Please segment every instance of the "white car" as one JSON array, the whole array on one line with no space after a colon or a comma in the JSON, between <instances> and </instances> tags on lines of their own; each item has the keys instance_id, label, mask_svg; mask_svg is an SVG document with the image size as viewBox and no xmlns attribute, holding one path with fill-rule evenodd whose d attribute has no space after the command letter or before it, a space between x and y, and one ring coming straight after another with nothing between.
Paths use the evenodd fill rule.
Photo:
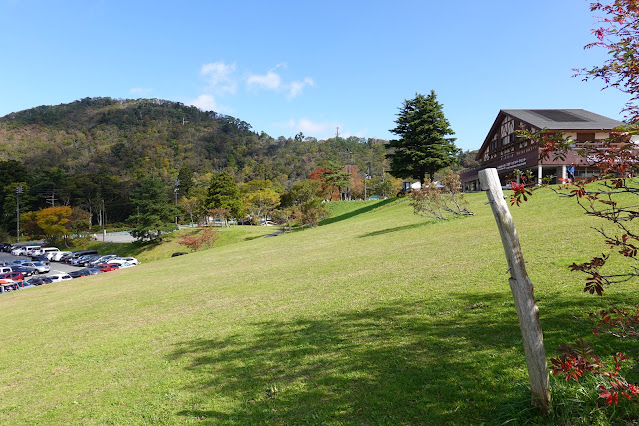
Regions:
<instances>
[{"instance_id":1,"label":"white car","mask_svg":"<svg viewBox=\"0 0 639 426\"><path fill-rule=\"evenodd\" d=\"M52 255L49 259L51 261L56 261L56 262L60 261L60 259L61 257L72 253L69 251L57 251L59 252L54 252Z\"/></svg>"},{"instance_id":2,"label":"white car","mask_svg":"<svg viewBox=\"0 0 639 426\"><path fill-rule=\"evenodd\" d=\"M23 247L17 247L13 249L12 248L11 254L15 256L22 256L26 255L26 249Z\"/></svg>"},{"instance_id":3,"label":"white car","mask_svg":"<svg viewBox=\"0 0 639 426\"><path fill-rule=\"evenodd\" d=\"M47 276L52 279L52 282L59 282L73 279L69 274L65 273L55 273L57 274L52 274Z\"/></svg>"},{"instance_id":4,"label":"white car","mask_svg":"<svg viewBox=\"0 0 639 426\"><path fill-rule=\"evenodd\" d=\"M139 265L139 261L135 258L133 257L118 257L114 259L110 259L108 263L124 263L124 262L128 263L132 265Z\"/></svg>"}]
</instances>

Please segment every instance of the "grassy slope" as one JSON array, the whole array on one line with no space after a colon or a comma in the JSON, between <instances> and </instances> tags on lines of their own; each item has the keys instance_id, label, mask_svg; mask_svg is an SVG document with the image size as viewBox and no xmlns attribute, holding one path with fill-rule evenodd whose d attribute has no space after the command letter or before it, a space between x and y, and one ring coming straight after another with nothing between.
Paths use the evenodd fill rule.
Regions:
<instances>
[{"instance_id":1,"label":"grassy slope","mask_svg":"<svg viewBox=\"0 0 639 426\"><path fill-rule=\"evenodd\" d=\"M330 225L268 239L256 239L81 280L0 296L0 323L5 324L0 341L0 423L187 423L202 420L233 424L260 423L291 423L463 424L507 420L512 410L527 407L527 378L517 321L508 287L504 254L484 193L469 196L476 216L439 223L413 215L407 203L379 203L376 210L365 204L352 211L339 205ZM548 349L588 331L570 316L606 306L612 300L628 300L634 293L630 283L609 289L605 300L581 293L581 278L565 269L574 260L585 259L599 239L591 231L582 236L573 231L592 224L570 201L539 193L535 202L514 210L514 217L537 296Z\"/></svg>"},{"instance_id":2,"label":"grassy slope","mask_svg":"<svg viewBox=\"0 0 639 426\"><path fill-rule=\"evenodd\" d=\"M174 252L190 252L190 249L178 243L182 235L198 233L201 229L184 229L170 234L166 236L161 244L141 243L106 243L98 241L89 241L84 248L96 249L105 254L112 253L116 253L122 256L131 256L136 257L139 261L144 263L169 258ZM271 227L253 226L235 226L237 227L219 228L218 238L214 245L217 249L226 245L260 238L277 230Z\"/></svg>"}]
</instances>

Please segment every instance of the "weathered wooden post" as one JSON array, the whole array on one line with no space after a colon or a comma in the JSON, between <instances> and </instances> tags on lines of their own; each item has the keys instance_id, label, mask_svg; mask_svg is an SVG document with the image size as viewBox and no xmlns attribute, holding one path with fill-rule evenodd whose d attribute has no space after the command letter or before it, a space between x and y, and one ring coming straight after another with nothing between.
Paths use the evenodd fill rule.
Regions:
<instances>
[{"instance_id":1,"label":"weathered wooden post","mask_svg":"<svg viewBox=\"0 0 639 426\"><path fill-rule=\"evenodd\" d=\"M479 177L482 187L486 192L500 233L508 264L510 275L509 282L513 296L521 330L531 389L533 405L539 406L546 413L550 411L551 399L548 370L539 313L533 294L533 285L527 274L519 241L510 212L504 197L498 174L496 169L492 168L479 171Z\"/></svg>"}]
</instances>

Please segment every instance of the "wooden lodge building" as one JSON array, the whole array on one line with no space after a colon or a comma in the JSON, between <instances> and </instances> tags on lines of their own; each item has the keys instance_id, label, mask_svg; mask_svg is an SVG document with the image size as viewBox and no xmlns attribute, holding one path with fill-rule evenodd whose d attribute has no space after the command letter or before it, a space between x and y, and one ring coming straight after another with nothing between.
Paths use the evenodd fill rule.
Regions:
<instances>
[{"instance_id":1,"label":"wooden lodge building","mask_svg":"<svg viewBox=\"0 0 639 426\"><path fill-rule=\"evenodd\" d=\"M512 175L516 168L523 172L530 170L540 183L543 177L554 176L552 183L558 183L557 178L567 179L567 168L573 163L576 179L591 177L598 175L598 170L587 163L585 159L577 154L576 150L567 152L564 160L550 158L540 161L540 153L537 144L516 137L515 131L524 128L534 133L542 129L559 132L563 131L565 136L575 141L577 146L586 142L593 143L608 138L611 130L625 124L622 122L581 109L509 109L500 111L476 156L481 166L462 171L460 176L463 191L475 191L480 190L478 171L487 168L496 168L503 184L518 179Z\"/></svg>"}]
</instances>

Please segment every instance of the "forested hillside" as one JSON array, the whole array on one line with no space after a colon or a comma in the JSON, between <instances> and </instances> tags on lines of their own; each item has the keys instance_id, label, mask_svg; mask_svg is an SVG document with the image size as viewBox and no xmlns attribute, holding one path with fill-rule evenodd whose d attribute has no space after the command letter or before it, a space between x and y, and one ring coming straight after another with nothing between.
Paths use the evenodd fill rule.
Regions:
<instances>
[{"instance_id":1,"label":"forested hillside","mask_svg":"<svg viewBox=\"0 0 639 426\"><path fill-rule=\"evenodd\" d=\"M104 200L107 217L114 221L123 221L132 213L128 197L143 177L158 177L171 185L179 176L181 183L180 196L185 195L194 181L209 179L211 173L228 170L239 184L254 179L272 180L286 189L319 167L341 168L348 163L356 166L353 170L369 170L372 177L381 176L386 167L383 139L333 138L321 141L299 134L292 138L280 137L276 139L264 133L258 134L252 130L250 124L236 118L173 102L156 99L125 100L106 98L87 98L68 104L38 107L0 117L0 208L6 230L15 219L15 193L18 185L26 189L21 198L21 210L36 209L56 204L78 206L90 212L96 211Z\"/></svg>"},{"instance_id":2,"label":"forested hillside","mask_svg":"<svg viewBox=\"0 0 639 426\"><path fill-rule=\"evenodd\" d=\"M264 133L259 134L251 130L250 124L230 116L207 112L179 103L155 99L119 100L108 98L86 98L69 104L54 106L43 106L7 115L0 119L0 160L16 160L25 164L29 172L39 167L49 168L53 166L72 174L99 169L126 179L134 179L151 174L168 177L176 174L180 167L189 167L196 171L232 170L239 181L257 177L279 181L283 185L305 177L315 168L328 162L347 164L348 150L352 151L353 161L361 167L371 161L381 169L384 154L383 141L354 138L320 141L297 134L295 139L280 137L276 139Z\"/></svg>"}]
</instances>

